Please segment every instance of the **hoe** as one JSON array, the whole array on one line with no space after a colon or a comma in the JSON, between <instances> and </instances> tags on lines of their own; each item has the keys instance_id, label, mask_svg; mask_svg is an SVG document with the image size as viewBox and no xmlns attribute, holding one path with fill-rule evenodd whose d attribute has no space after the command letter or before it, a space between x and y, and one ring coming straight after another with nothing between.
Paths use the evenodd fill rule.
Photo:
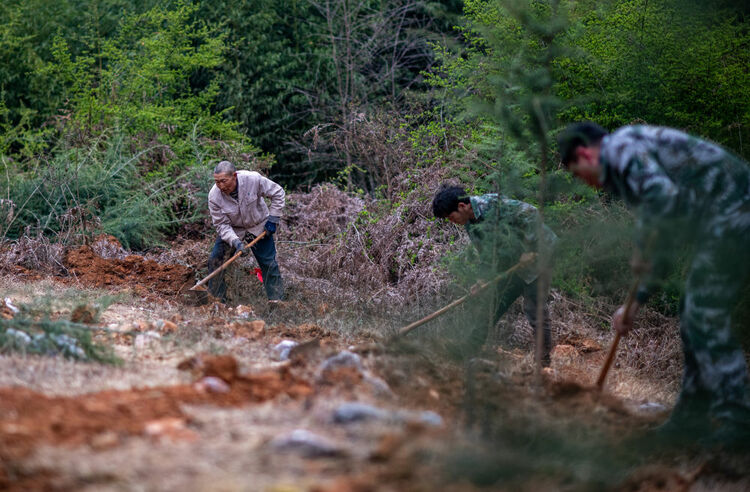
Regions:
<instances>
[{"instance_id":1,"label":"hoe","mask_svg":"<svg viewBox=\"0 0 750 492\"><path fill-rule=\"evenodd\" d=\"M204 284L224 270L243 254L239 251L230 258L219 267L188 290L203 292L207 291L206 287L204 287ZM249 249L267 235L266 231L264 231L244 247L245 249Z\"/></svg>"}]
</instances>

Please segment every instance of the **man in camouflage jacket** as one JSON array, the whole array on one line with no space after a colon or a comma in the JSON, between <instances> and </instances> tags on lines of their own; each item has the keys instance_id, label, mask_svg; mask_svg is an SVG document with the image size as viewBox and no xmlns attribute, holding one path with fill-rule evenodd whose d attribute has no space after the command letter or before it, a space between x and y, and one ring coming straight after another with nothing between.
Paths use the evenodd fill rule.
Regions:
<instances>
[{"instance_id":1,"label":"man in camouflage jacket","mask_svg":"<svg viewBox=\"0 0 750 492\"><path fill-rule=\"evenodd\" d=\"M750 429L750 406L746 389L747 371L743 351L731 334L731 315L750 272L750 166L718 145L693 137L675 129L647 126L626 126L609 135L604 129L592 123L580 123L569 126L558 138L563 163L577 176L591 186L607 190L623 198L637 214L637 264L650 266L650 274L643 279L628 316L624 316L624 305L613 315L613 327L622 334L628 332L641 305L645 303L673 245L691 244L693 248L685 289L680 306L680 329L685 359L682 390L666 428L707 432L710 440L718 436L731 436L738 429Z\"/></svg>"},{"instance_id":2,"label":"man in camouflage jacket","mask_svg":"<svg viewBox=\"0 0 750 492\"><path fill-rule=\"evenodd\" d=\"M458 225L463 225L480 254L483 265L489 265L489 273L500 273L518 262L524 253L536 252L540 217L536 208L527 203L492 194L469 196L462 187L443 185L433 199L433 212L436 217L445 218ZM537 304L543 301L543 364L549 367L552 344L550 324L546 301L549 286L544 286L542 299L538 294L539 271L537 262L533 262L499 283L496 289L493 326L519 296L523 296L523 308L530 325L537 329ZM484 344L488 333L488 325L480 322L471 332L469 338L470 351L475 351ZM544 242L551 251L558 238L546 225L541 224Z\"/></svg>"}]
</instances>

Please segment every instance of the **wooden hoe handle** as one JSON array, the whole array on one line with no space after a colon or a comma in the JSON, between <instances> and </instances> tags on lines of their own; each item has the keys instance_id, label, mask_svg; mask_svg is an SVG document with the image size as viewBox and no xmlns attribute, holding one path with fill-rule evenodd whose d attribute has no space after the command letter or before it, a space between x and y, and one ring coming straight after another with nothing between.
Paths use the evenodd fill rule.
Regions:
<instances>
[{"instance_id":1,"label":"wooden hoe handle","mask_svg":"<svg viewBox=\"0 0 750 492\"><path fill-rule=\"evenodd\" d=\"M471 297L484 290L491 285L510 275L519 269L534 261L536 254L527 259L516 264L507 270L487 282L482 282L475 291L460 298L443 307L429 315L400 329L397 336L403 336L419 326L443 314L453 308L461 304Z\"/></svg>"},{"instance_id":2,"label":"wooden hoe handle","mask_svg":"<svg viewBox=\"0 0 750 492\"><path fill-rule=\"evenodd\" d=\"M208 281L219 273L225 269L238 258L243 254L240 250L229 259L219 267L208 275L202 280L188 290L195 290L204 285ZM256 244L259 240L266 236L267 232L265 230L260 234L248 244L243 247L245 248L249 248Z\"/></svg>"},{"instance_id":3,"label":"wooden hoe handle","mask_svg":"<svg viewBox=\"0 0 750 492\"><path fill-rule=\"evenodd\" d=\"M606 359L603 365L596 383L596 387L600 390L603 388L604 382L611 366L614 360L621 337L621 333L617 332L611 345ZM623 316L623 322L627 324L629 312L635 299L640 279L636 278L632 285L627 297L626 300Z\"/></svg>"}]
</instances>

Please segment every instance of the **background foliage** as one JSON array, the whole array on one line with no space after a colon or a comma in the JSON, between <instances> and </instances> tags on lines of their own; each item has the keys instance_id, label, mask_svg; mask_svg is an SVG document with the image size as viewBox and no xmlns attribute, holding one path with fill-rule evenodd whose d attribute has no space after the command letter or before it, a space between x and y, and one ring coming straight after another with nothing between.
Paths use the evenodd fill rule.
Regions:
<instances>
[{"instance_id":1,"label":"background foliage","mask_svg":"<svg viewBox=\"0 0 750 492\"><path fill-rule=\"evenodd\" d=\"M208 170L219 159L227 158L246 168L264 168L289 189L327 182L374 200L366 221L404 225L404 209L424 210L432 191L414 182L430 175L466 184L474 193L497 191L538 205L562 240L554 280L564 290L583 296L619 293L627 280L630 214L610 198L583 188L557 169L551 137L567 122L589 118L611 128L636 121L677 127L713 139L747 158L750 153L749 7L729 0L558 0L356 0L224 0L220 1L78 0L10 0L0 5L0 158L6 179L0 209L5 220L2 231L6 240L39 233L66 240L64 221L76 216L83 233L109 231L130 247L144 248L183 231L187 223L202 224ZM665 309L673 307L678 291L667 287L663 297ZM409 253L402 257L397 278L408 276ZM598 229L606 218L608 232Z\"/></svg>"}]
</instances>

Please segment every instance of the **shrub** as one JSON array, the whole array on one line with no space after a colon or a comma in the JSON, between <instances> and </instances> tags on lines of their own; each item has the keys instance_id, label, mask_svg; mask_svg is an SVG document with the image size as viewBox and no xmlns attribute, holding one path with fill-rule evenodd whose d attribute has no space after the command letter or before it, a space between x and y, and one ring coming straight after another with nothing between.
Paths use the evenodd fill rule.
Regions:
<instances>
[{"instance_id":1,"label":"shrub","mask_svg":"<svg viewBox=\"0 0 750 492\"><path fill-rule=\"evenodd\" d=\"M92 337L92 328L87 325L64 319L53 319L52 313L59 313L61 308L67 310L64 302L60 302L60 296L47 295L39 298L33 302L18 306L8 305L8 301L4 301L0 323L0 353L14 352L31 353L46 355L60 355L64 357L85 361L94 361L108 363L119 363L110 346L97 344ZM110 296L105 296L98 299L89 306L96 316L116 299ZM80 298L74 302L79 303ZM87 299L84 304L88 305Z\"/></svg>"},{"instance_id":2,"label":"shrub","mask_svg":"<svg viewBox=\"0 0 750 492\"><path fill-rule=\"evenodd\" d=\"M175 179L152 178L148 181L141 177L136 164L148 150L133 154L129 152L126 139L121 136L94 141L85 149L62 149L49 160L34 160L27 163L25 172L20 165L6 159L2 161L3 171L8 178L6 194L14 205L12 217L6 214L2 232L2 238L18 239L25 235L44 234L63 242L74 242L94 233L104 232L115 236L126 247L142 248L160 240L169 227L195 216L199 211L183 200L186 191L179 185L186 182L186 173Z\"/></svg>"}]
</instances>

